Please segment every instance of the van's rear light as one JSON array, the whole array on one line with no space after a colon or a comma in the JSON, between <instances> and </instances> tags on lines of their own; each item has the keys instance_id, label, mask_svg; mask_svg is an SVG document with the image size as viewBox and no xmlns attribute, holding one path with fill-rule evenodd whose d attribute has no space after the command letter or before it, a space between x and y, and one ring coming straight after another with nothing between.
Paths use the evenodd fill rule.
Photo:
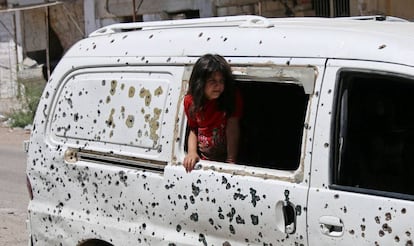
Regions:
<instances>
[{"instance_id":1,"label":"van's rear light","mask_svg":"<svg viewBox=\"0 0 414 246\"><path fill-rule=\"evenodd\" d=\"M30 199L31 200L33 200L33 193L32 186L31 184L28 176L26 176L26 183Z\"/></svg>"}]
</instances>

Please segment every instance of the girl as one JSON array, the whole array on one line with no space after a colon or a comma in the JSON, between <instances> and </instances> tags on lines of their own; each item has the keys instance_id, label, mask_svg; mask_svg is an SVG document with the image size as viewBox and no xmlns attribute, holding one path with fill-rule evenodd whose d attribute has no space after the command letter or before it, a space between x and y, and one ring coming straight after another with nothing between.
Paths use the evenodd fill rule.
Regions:
<instances>
[{"instance_id":1,"label":"girl","mask_svg":"<svg viewBox=\"0 0 414 246\"><path fill-rule=\"evenodd\" d=\"M184 106L186 115L188 119L189 130L188 143L188 153L184 160L183 164L187 172L191 172L199 159L218 161L225 161L232 164L236 161L239 136L239 119L241 115L242 107L242 103L240 93L236 92L230 66L222 56L218 55L206 54L197 60L194 66L193 71L190 77L188 92L184 99Z\"/></svg>"}]
</instances>

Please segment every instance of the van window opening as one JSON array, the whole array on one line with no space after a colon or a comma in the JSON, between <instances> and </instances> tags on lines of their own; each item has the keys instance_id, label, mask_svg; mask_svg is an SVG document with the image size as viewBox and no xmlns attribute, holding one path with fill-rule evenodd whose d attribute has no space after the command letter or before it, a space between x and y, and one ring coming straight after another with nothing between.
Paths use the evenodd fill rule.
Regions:
<instances>
[{"instance_id":1,"label":"van window opening","mask_svg":"<svg viewBox=\"0 0 414 246\"><path fill-rule=\"evenodd\" d=\"M309 99L309 95L305 94L304 89L298 85L294 84L267 82L245 81L241 82L239 81L237 85L243 95L244 107L243 116L240 123L240 130L241 134L239 152L238 163L248 165L284 170L296 170L300 162L302 137L307 105Z\"/></svg>"},{"instance_id":2,"label":"van window opening","mask_svg":"<svg viewBox=\"0 0 414 246\"><path fill-rule=\"evenodd\" d=\"M414 113L412 109L414 105L414 79L390 74L384 74L372 72L348 71L342 71L340 75L335 117L335 132L333 138L335 142L333 160L333 184L346 187L351 187L363 193L392 192L414 196L414 188L411 183L411 177L414 172L414 165L412 165L412 153L414 153Z\"/></svg>"},{"instance_id":3,"label":"van window opening","mask_svg":"<svg viewBox=\"0 0 414 246\"><path fill-rule=\"evenodd\" d=\"M243 115L240 121L240 134L238 164L283 170L296 170L300 163L302 139L304 123L309 96L299 84L256 81L238 80L236 75L236 86L241 93L243 98ZM185 140L185 150L187 150L187 138ZM187 128L186 137L188 136L188 130Z\"/></svg>"}]
</instances>

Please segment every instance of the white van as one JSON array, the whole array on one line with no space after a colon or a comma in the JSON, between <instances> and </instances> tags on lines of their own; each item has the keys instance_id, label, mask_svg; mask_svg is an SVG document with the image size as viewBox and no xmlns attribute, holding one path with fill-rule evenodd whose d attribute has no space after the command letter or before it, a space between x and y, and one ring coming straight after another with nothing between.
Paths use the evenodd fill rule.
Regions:
<instances>
[{"instance_id":1,"label":"white van","mask_svg":"<svg viewBox=\"0 0 414 246\"><path fill-rule=\"evenodd\" d=\"M38 108L29 146L27 174L33 195L29 205L29 230L32 245L117 245L339 245L413 245L414 237L414 23L311 18L271 19L255 16L236 16L232 17L140 23L117 24L98 30L72 47L60 62L46 86ZM186 152L186 118L182 108L193 64L205 53L220 53L231 65L236 83L243 97L244 109L241 127L240 154L237 165L201 160L190 174L181 165Z\"/></svg>"}]
</instances>

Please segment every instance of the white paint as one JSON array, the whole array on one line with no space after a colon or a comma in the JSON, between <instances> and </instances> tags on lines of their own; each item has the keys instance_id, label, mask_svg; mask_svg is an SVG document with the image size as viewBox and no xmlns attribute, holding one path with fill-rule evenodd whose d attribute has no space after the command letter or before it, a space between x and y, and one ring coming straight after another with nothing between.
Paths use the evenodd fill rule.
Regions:
<instances>
[{"instance_id":1,"label":"white paint","mask_svg":"<svg viewBox=\"0 0 414 246\"><path fill-rule=\"evenodd\" d=\"M329 147L330 141L332 109L337 72L344 67L372 69L414 76L413 24L409 23L381 23L352 20L298 19L270 19L265 22L273 25L255 25L250 21L248 27L238 27L253 17L236 17L241 19L217 19L118 25L103 29L72 47L58 65L45 89L38 109L29 147L27 173L33 187L34 198L29 205L30 230L34 245L76 245L86 239L100 239L115 245L169 245L247 245L333 245L393 244L397 235L402 245L413 240L413 201L329 189L330 180ZM275 71L294 71L289 75L295 83L306 87L309 97L305 115L298 169L290 171L200 160L196 170L187 174L181 164L184 154L186 122L182 102L188 83L189 71L199 56L206 53L217 53L224 56L240 74L251 76L255 83L271 82L283 77L270 72L260 73L265 68L276 68ZM284 205L293 205L295 222L286 226ZM148 123L157 107L161 110L158 127ZM386 236L377 235L386 220L393 232ZM151 102L146 104L140 93L143 88L152 94ZM119 32L122 27L130 28L140 24L143 30ZM154 163L165 167L163 171L149 169ZM126 120L130 114L134 116L134 123L129 126ZM160 139L150 138L151 129ZM129 87L135 87L135 93L129 93ZM380 215L380 226L374 219ZM378 213L378 206L385 210ZM118 81L111 87L112 80ZM143 135L136 137L140 130Z\"/></svg>"}]
</instances>

